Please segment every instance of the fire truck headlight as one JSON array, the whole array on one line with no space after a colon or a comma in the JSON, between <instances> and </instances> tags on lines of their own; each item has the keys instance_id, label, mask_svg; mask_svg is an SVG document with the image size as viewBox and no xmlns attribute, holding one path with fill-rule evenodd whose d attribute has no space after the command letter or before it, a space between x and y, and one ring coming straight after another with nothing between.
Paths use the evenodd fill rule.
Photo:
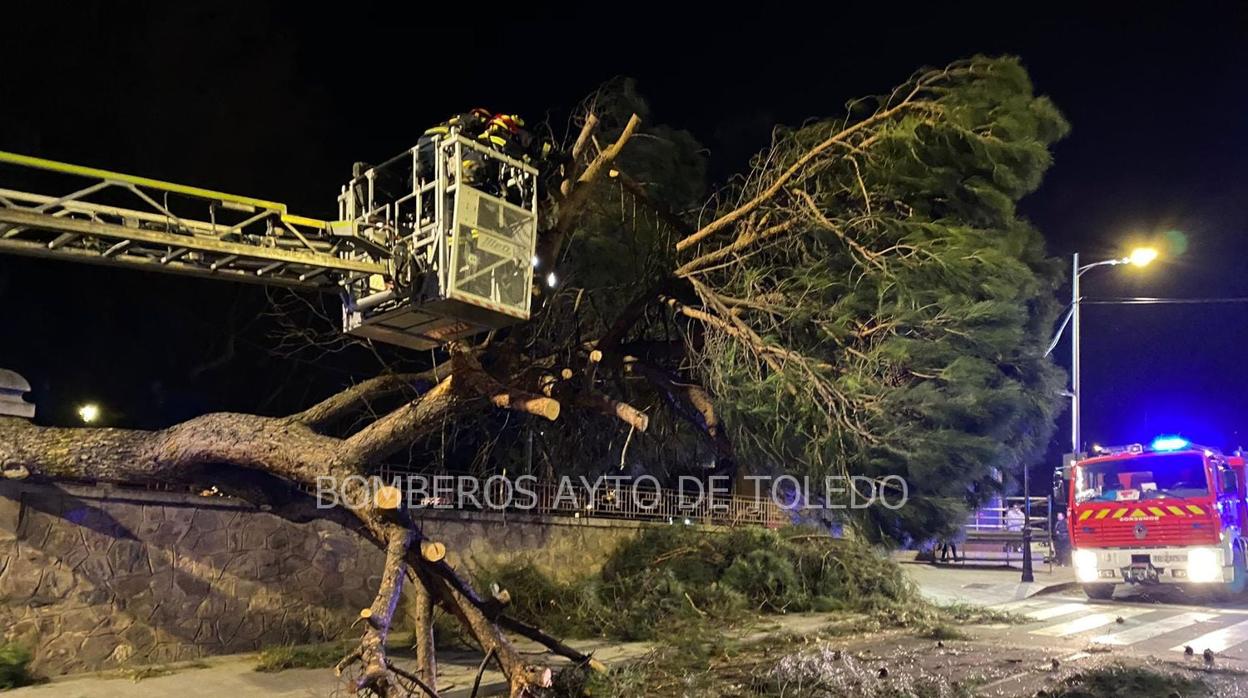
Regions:
<instances>
[{"instance_id":1,"label":"fire truck headlight","mask_svg":"<svg viewBox=\"0 0 1248 698\"><path fill-rule=\"evenodd\" d=\"M1078 549L1073 552L1073 563L1078 581L1082 583L1089 583L1096 582L1098 578L1097 555L1093 550L1082 549Z\"/></svg>"},{"instance_id":2,"label":"fire truck headlight","mask_svg":"<svg viewBox=\"0 0 1248 698\"><path fill-rule=\"evenodd\" d=\"M1206 583L1220 581L1222 576L1221 564L1217 550L1212 548L1197 548L1190 550L1188 556L1188 565L1187 574L1190 581L1198 583Z\"/></svg>"}]
</instances>

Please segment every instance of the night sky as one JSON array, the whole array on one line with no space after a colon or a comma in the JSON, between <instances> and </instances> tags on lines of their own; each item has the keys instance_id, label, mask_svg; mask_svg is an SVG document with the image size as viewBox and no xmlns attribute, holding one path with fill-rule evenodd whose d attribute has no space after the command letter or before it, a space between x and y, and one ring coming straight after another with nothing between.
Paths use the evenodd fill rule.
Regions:
<instances>
[{"instance_id":1,"label":"night sky","mask_svg":"<svg viewBox=\"0 0 1248 698\"><path fill-rule=\"evenodd\" d=\"M1089 15L1058 7L1043 12L1008 3L935 10L890 4L877 15L766 6L766 11L732 15L727 4L687 15L629 4L563 11L428 3L406 10L357 1L314 13L310 5L229 5L85 3L9 9L0 65L0 149L79 163L287 202L296 213L332 218L336 193L356 160L376 162L412 145L426 125L477 104L551 120L560 132L578 100L612 76L633 76L653 106L653 120L689 130L706 145L719 183L739 170L776 125L836 113L847 98L886 90L916 68L979 53L1021 55L1041 93L1051 96L1074 126L1044 184L1023 206L1059 256L1079 251L1087 262L1120 255L1131 242L1152 242L1170 230L1167 260L1149 269L1098 269L1085 276L1086 296L1248 297L1248 12L1226 4L1151 15L1138 3ZM0 256L1 366L21 371L33 382L43 424L72 424L74 404L98 400L110 425L156 427L214 409L287 413L376 368L364 352L288 358L270 356L272 322L260 316L267 298L259 287ZM1216 446L1248 445L1248 304L1089 308L1084 313L1084 434L1087 442L1122 443L1173 431ZM456 17L465 16L463 30L431 29ZM1053 451L1066 444L1067 422L1062 419ZM1064 366L1070 349L1065 342L1057 350Z\"/></svg>"}]
</instances>

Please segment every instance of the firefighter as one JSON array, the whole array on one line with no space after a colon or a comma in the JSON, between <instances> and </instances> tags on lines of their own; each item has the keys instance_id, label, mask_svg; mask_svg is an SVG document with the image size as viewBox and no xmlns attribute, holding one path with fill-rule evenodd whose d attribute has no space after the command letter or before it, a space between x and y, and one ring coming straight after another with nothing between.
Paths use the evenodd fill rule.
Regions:
<instances>
[{"instance_id":1,"label":"firefighter","mask_svg":"<svg viewBox=\"0 0 1248 698\"><path fill-rule=\"evenodd\" d=\"M520 116L512 114L495 114L477 139L508 156L534 166L538 171L537 181L539 198L544 198L550 182L557 174L560 167L565 164L566 156L549 141L537 138L525 128L525 122Z\"/></svg>"},{"instance_id":2,"label":"firefighter","mask_svg":"<svg viewBox=\"0 0 1248 698\"><path fill-rule=\"evenodd\" d=\"M517 115L499 113L492 116L477 137L479 142L507 156L515 159L526 160L525 151L532 141L532 137L524 128L524 120ZM498 163L486 160L482 164L477 176L471 183L476 187L492 195L508 198L501 181L502 177Z\"/></svg>"},{"instance_id":3,"label":"firefighter","mask_svg":"<svg viewBox=\"0 0 1248 698\"><path fill-rule=\"evenodd\" d=\"M486 128L491 118L489 111L482 108L475 108L463 114L456 115L441 123L425 130L422 139L448 135L453 128L463 135L469 138L477 137Z\"/></svg>"},{"instance_id":4,"label":"firefighter","mask_svg":"<svg viewBox=\"0 0 1248 698\"><path fill-rule=\"evenodd\" d=\"M417 164L415 174L417 181L426 180L434 171L434 157L433 144L435 139L449 135L453 130L461 135L471 139L480 136L490 122L491 116L488 110L481 108L474 108L468 112L456 115L440 123L425 130L417 143ZM465 170L471 170L479 164L478 160L465 153ZM471 181L473 173L469 172L465 177Z\"/></svg>"},{"instance_id":5,"label":"firefighter","mask_svg":"<svg viewBox=\"0 0 1248 698\"><path fill-rule=\"evenodd\" d=\"M531 133L524 129L525 123L519 115L499 113L490 118L483 131L479 134L478 139L512 158L523 160L531 159L531 150L534 140Z\"/></svg>"}]
</instances>

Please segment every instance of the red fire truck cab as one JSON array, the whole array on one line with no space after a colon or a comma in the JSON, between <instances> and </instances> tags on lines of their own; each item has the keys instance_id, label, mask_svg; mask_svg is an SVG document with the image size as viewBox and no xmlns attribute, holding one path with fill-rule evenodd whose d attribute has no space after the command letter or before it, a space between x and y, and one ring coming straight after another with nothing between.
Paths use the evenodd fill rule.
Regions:
<instances>
[{"instance_id":1,"label":"red fire truck cab","mask_svg":"<svg viewBox=\"0 0 1248 698\"><path fill-rule=\"evenodd\" d=\"M1066 469L1068 516L1076 577L1089 598L1109 599L1117 584L1154 585L1178 585L1197 596L1221 598L1243 593L1248 577L1245 565L1245 459L1240 454L1225 456L1218 450L1194 444L1180 437L1159 437L1149 445L1138 444L1104 449Z\"/></svg>"}]
</instances>

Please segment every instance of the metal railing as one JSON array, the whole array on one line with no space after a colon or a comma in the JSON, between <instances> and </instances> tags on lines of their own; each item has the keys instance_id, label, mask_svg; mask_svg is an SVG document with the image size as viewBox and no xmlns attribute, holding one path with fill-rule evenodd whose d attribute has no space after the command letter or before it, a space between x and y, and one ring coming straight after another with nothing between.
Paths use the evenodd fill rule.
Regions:
<instances>
[{"instance_id":1,"label":"metal railing","mask_svg":"<svg viewBox=\"0 0 1248 698\"><path fill-rule=\"evenodd\" d=\"M791 522L792 516L768 497L758 498L726 494L700 494L634 485L615 488L600 486L591 491L583 486L561 487L552 483L540 483L533 488L536 495L534 511L539 514L585 518L621 519L675 523L732 526L752 525L779 527Z\"/></svg>"},{"instance_id":2,"label":"metal railing","mask_svg":"<svg viewBox=\"0 0 1248 698\"><path fill-rule=\"evenodd\" d=\"M1001 506L989 507L981 507L970 515L964 528L968 538L983 535L1008 536L1011 532L1021 536L1026 519L1021 514L1026 510L1027 498L1021 497L1006 497L1001 500ZM1049 497L1031 497L1030 525L1033 540L1046 540L1050 537L1053 526L1052 513ZM1017 506L1020 515L1012 516L1008 513Z\"/></svg>"}]
</instances>

